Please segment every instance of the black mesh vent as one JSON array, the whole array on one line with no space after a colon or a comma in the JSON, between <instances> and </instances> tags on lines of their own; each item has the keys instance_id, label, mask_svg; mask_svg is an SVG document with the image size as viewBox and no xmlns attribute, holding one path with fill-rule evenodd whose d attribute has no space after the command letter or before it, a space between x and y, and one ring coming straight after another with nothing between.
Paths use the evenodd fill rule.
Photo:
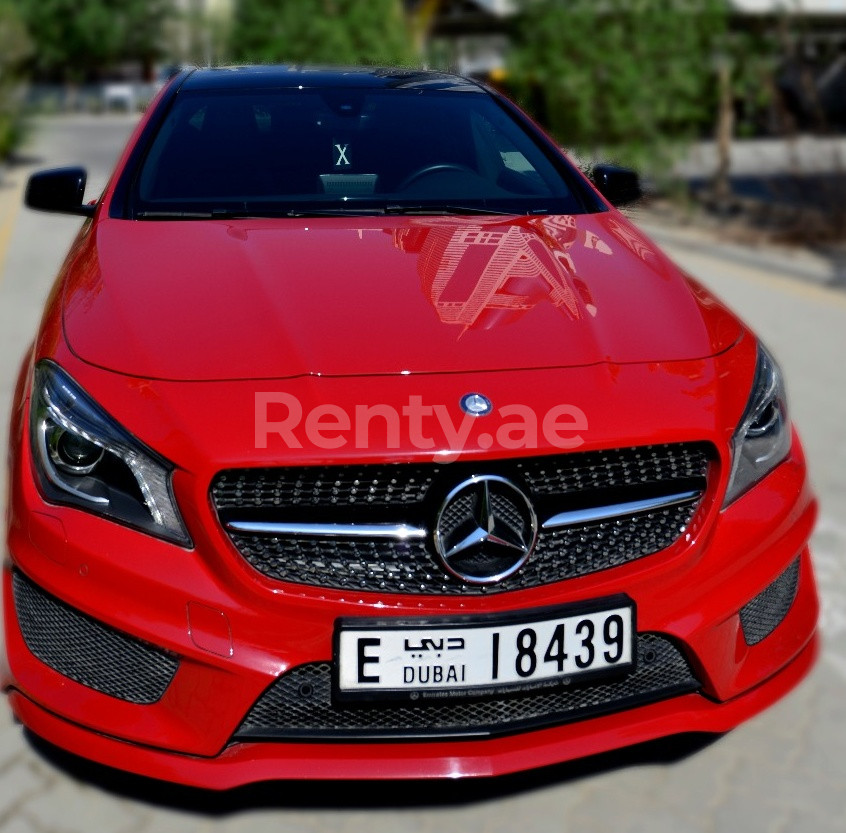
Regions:
<instances>
[{"instance_id":1,"label":"black mesh vent","mask_svg":"<svg viewBox=\"0 0 846 833\"><path fill-rule=\"evenodd\" d=\"M745 640L748 645L755 645L772 633L785 617L795 599L798 583L800 562L797 558L772 584L741 609L740 618Z\"/></svg>"},{"instance_id":2,"label":"black mesh vent","mask_svg":"<svg viewBox=\"0 0 846 833\"><path fill-rule=\"evenodd\" d=\"M70 679L102 693L136 704L156 703L162 697L179 667L177 658L98 622L46 593L16 570L13 575L14 600L19 625L27 647L39 660Z\"/></svg>"},{"instance_id":3,"label":"black mesh vent","mask_svg":"<svg viewBox=\"0 0 846 833\"><path fill-rule=\"evenodd\" d=\"M623 487L642 486L704 477L711 448L707 443L691 443L616 449L597 452L585 452L547 457L536 457L523 461L520 466L526 481L534 494L572 494L595 492Z\"/></svg>"},{"instance_id":4,"label":"black mesh vent","mask_svg":"<svg viewBox=\"0 0 846 833\"><path fill-rule=\"evenodd\" d=\"M349 466L247 469L224 471L215 478L212 488L213 501L218 510L233 508L288 506L302 506L321 507L377 504L382 506L421 502L440 471L438 466L393 464L381 466Z\"/></svg>"},{"instance_id":5,"label":"black mesh vent","mask_svg":"<svg viewBox=\"0 0 846 833\"><path fill-rule=\"evenodd\" d=\"M403 702L340 706L333 704L331 694L332 667L328 662L299 666L281 676L256 703L235 735L235 740L308 738L335 739L438 737L480 737L554 725L631 707L697 690L701 686L680 651L667 639L651 633L637 636L637 670L624 677L567 688L550 688L512 695L447 701Z\"/></svg>"},{"instance_id":6,"label":"black mesh vent","mask_svg":"<svg viewBox=\"0 0 846 833\"><path fill-rule=\"evenodd\" d=\"M493 473L523 481L534 495L575 494L701 478L705 475L712 448L706 443L687 443L537 457L505 461L487 461L475 464L407 464L239 469L223 471L215 477L211 491L214 504L218 510L301 506L328 507L368 505L392 506L423 503L434 485L454 473L461 471L458 482L470 468L474 474Z\"/></svg>"},{"instance_id":7,"label":"black mesh vent","mask_svg":"<svg viewBox=\"0 0 846 833\"><path fill-rule=\"evenodd\" d=\"M221 521L365 524L404 524L429 530L428 538L399 541L375 538L299 536L229 531L230 538L247 561L260 572L278 580L329 588L419 594L483 594L530 588L617 566L671 546L692 521L707 484L707 469L715 450L706 442L575 453L511 460L442 465L408 464L228 470L216 475L210 493ZM485 474L500 475L524 491L534 506L540 523L558 513L653 498L691 490L695 495L682 503L648 512L635 512L609 521L582 523L540 532L535 550L522 568L502 582L486 585L468 584L448 574L435 551L430 533L447 493L469 476ZM463 509L460 498L452 504L441 523L458 522ZM508 507L496 506L504 521L510 519Z\"/></svg>"}]
</instances>

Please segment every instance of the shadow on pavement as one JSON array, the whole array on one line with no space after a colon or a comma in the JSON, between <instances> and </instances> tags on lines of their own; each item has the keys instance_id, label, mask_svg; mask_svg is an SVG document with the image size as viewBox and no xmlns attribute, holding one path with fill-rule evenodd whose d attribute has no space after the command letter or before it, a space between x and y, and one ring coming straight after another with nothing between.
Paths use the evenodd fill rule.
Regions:
<instances>
[{"instance_id":1,"label":"shadow on pavement","mask_svg":"<svg viewBox=\"0 0 846 833\"><path fill-rule=\"evenodd\" d=\"M87 760L62 750L26 731L25 735L31 747L44 759L70 778L121 797L162 808L169 808L211 817L220 817L243 811L263 809L334 810L355 809L405 809L462 806L522 794L629 767L672 764L696 754L717 741L721 735L687 734L648 742L624 749L532 771L492 778L432 781L334 781L330 783L317 781L275 781L246 786L223 792L217 792L181 786L126 773Z\"/></svg>"},{"instance_id":2,"label":"shadow on pavement","mask_svg":"<svg viewBox=\"0 0 846 833\"><path fill-rule=\"evenodd\" d=\"M16 168L40 165L45 163L45 158L39 155L27 154L22 154L18 153L10 156L7 160L7 164L9 168Z\"/></svg>"},{"instance_id":3,"label":"shadow on pavement","mask_svg":"<svg viewBox=\"0 0 846 833\"><path fill-rule=\"evenodd\" d=\"M822 174L790 173L748 176L732 176L730 180L731 196L722 204L716 203L709 194L710 182L704 179L693 179L688 182L691 194L725 223L734 222L735 231L745 228L751 234L785 245L805 248L829 260L831 267L831 277L825 282L830 288L843 289L846 284L846 173L839 170Z\"/></svg>"},{"instance_id":4,"label":"shadow on pavement","mask_svg":"<svg viewBox=\"0 0 846 833\"><path fill-rule=\"evenodd\" d=\"M15 190L19 184L8 176L18 169L23 169L35 167L43 165L45 161L43 157L35 155L29 155L13 154L0 165L0 191Z\"/></svg>"}]
</instances>

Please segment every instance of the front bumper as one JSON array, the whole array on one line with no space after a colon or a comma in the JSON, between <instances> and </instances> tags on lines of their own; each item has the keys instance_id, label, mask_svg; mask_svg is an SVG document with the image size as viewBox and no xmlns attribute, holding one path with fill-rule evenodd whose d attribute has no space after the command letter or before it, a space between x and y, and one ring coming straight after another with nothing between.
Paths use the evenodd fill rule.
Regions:
<instances>
[{"instance_id":1,"label":"front bumper","mask_svg":"<svg viewBox=\"0 0 846 833\"><path fill-rule=\"evenodd\" d=\"M677 733L692 732L722 733L769 706L796 685L812 666L818 652L818 641L815 636L785 669L746 694L726 703L717 703L697 693L568 726L492 740L406 744L239 743L227 747L217 756L207 757L179 754L129 743L87 730L46 710L15 689L9 697L16 716L33 731L61 748L80 753L98 762L146 776L210 789L230 789L252 782L277 779L410 779L496 776L562 762Z\"/></svg>"},{"instance_id":2,"label":"front bumper","mask_svg":"<svg viewBox=\"0 0 846 833\"><path fill-rule=\"evenodd\" d=\"M796 684L810 667L816 652L817 597L807 545L816 511L798 441L791 457L748 494L733 504L698 539L616 568L548 586L485 597L401 597L300 587L266 580L234 557L221 540L198 539L197 549L190 552L80 511L45 504L32 481L27 443L17 446L10 494L9 560L3 572L7 660L2 680L16 714L30 729L57 745L107 764L153 777L220 789L269 778L408 778L495 775L567 760L679 732L724 732L767 706ZM593 599L623 592L633 599L638 609L638 633L660 634L678 646L700 686L698 691L593 717L485 738L321 741L320 737L252 740L238 733L251 708L280 676L307 663L332 662L332 633L338 616L436 616L492 613ZM33 654L20 628L12 586L14 570L71 609L177 659L178 668L160 699L132 703L75 681ZM752 646L745 637L739 613L798 561L799 571L794 600L773 632Z\"/></svg>"},{"instance_id":3,"label":"front bumper","mask_svg":"<svg viewBox=\"0 0 846 833\"><path fill-rule=\"evenodd\" d=\"M817 599L808 545L817 512L798 439L789 457L752 490L721 512L715 502L721 487L712 483L697 522L670 548L620 566L546 585L485 596L429 596L334 590L283 583L260 575L237 553L216 520L207 494L212 471L181 475L175 484L196 549L186 550L79 510L46 504L35 485L24 417L26 400L19 389L11 436L8 551L3 580L7 661L1 680L17 716L37 734L65 749L142 775L220 789L269 778L403 778L496 775L584 756L679 732L724 732L767 706L800 680L815 658ZM625 704L612 713L587 713L538 728L524 726L484 737L396 738L379 742L363 735L328 742L316 733L282 738L270 731L259 740L242 731L247 715L284 675L316 663L331 663L334 626L338 617L431 617L497 614L586 601L623 593L637 605L637 633L662 637L678 649L699 688L651 702ZM40 651L24 638L12 586L15 574L84 619L176 661L161 691L129 697L120 677L132 678L133 659L117 677L114 691ZM747 640L740 614L799 562L793 599L761 641ZM653 426L655 414L643 416Z\"/></svg>"}]
</instances>

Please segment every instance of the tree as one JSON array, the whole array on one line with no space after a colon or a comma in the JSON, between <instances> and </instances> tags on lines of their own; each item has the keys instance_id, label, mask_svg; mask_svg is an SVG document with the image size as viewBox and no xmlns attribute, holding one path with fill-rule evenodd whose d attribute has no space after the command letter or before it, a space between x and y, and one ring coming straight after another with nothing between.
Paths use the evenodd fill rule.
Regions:
<instances>
[{"instance_id":1,"label":"tree","mask_svg":"<svg viewBox=\"0 0 846 833\"><path fill-rule=\"evenodd\" d=\"M153 80L153 64L164 53L164 30L166 22L174 15L174 0L113 0L115 20L120 29L118 61L135 61L140 64L143 77L147 80Z\"/></svg>"},{"instance_id":2,"label":"tree","mask_svg":"<svg viewBox=\"0 0 846 833\"><path fill-rule=\"evenodd\" d=\"M172 31L175 48L172 52L182 60L199 66L216 64L229 61L230 33L232 21L232 7L228 4L216 4L208 3L203 0L188 0L187 5L183 3L177 18L178 24Z\"/></svg>"},{"instance_id":3,"label":"tree","mask_svg":"<svg viewBox=\"0 0 846 833\"><path fill-rule=\"evenodd\" d=\"M31 43L25 27L14 6L5 0L0 3L0 160L6 158L20 140L22 128L19 103L17 94L20 81L19 69L32 50Z\"/></svg>"},{"instance_id":4,"label":"tree","mask_svg":"<svg viewBox=\"0 0 846 833\"><path fill-rule=\"evenodd\" d=\"M724 0L522 0L510 74L517 92L540 108L539 115L562 143L594 156L611 156L629 164L642 163L670 142L685 139L712 123L716 97L716 59L727 33L728 7Z\"/></svg>"},{"instance_id":5,"label":"tree","mask_svg":"<svg viewBox=\"0 0 846 833\"><path fill-rule=\"evenodd\" d=\"M36 48L32 68L39 75L69 82L77 82L99 74L116 64L138 61L148 76L153 60L160 55L163 44L163 25L173 10L172 0L16 0L23 18L27 25Z\"/></svg>"},{"instance_id":6,"label":"tree","mask_svg":"<svg viewBox=\"0 0 846 833\"><path fill-rule=\"evenodd\" d=\"M237 0L232 33L232 50L235 61L350 64L403 64L413 59L412 39L399 0L250 0Z\"/></svg>"}]
</instances>

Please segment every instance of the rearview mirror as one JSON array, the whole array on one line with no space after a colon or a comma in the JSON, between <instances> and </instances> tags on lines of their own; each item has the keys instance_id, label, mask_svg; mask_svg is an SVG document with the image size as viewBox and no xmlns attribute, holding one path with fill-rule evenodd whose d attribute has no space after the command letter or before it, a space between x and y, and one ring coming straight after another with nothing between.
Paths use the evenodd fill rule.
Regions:
<instances>
[{"instance_id":1,"label":"rearview mirror","mask_svg":"<svg viewBox=\"0 0 846 833\"><path fill-rule=\"evenodd\" d=\"M598 190L612 205L621 206L634 202L643 195L638 174L630 169L612 165L603 164L594 166L591 174L591 178Z\"/></svg>"},{"instance_id":2,"label":"rearview mirror","mask_svg":"<svg viewBox=\"0 0 846 833\"><path fill-rule=\"evenodd\" d=\"M68 167L43 171L32 175L29 179L25 196L25 204L31 208L43 211L65 213L90 217L95 213L95 206L83 204L84 193L87 177L85 169L78 167Z\"/></svg>"}]
</instances>

